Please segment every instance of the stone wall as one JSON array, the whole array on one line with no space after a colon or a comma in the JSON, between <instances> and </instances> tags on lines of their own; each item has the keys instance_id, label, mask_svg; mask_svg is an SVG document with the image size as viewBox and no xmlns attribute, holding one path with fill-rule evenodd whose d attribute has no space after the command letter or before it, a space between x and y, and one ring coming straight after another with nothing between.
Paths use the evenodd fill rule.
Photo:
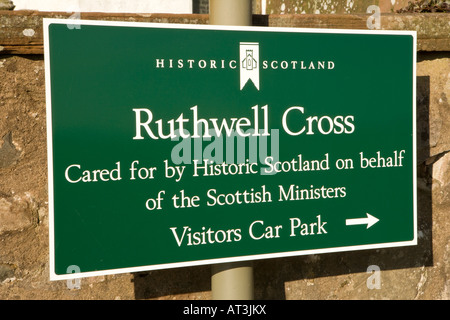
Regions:
<instances>
[{"instance_id":1,"label":"stone wall","mask_svg":"<svg viewBox=\"0 0 450 320\"><path fill-rule=\"evenodd\" d=\"M43 55L38 52L33 54L0 54L0 299L211 299L210 266L205 266L86 278L76 281L49 281L47 163L46 133L45 80ZM255 299L450 299L450 215L450 55L447 37L444 41L444 50L418 51L417 72L418 183L418 219L419 237L417 246L264 260L254 261ZM12 41L7 35L13 32L4 28L0 32L0 46L17 44L21 36ZM23 22L13 22L18 30L28 29L25 18ZM200 23L207 23L207 16L185 17L185 19L202 19ZM0 20L8 16L0 12ZM290 17L292 23L302 23ZM275 19L282 21L283 17L268 17Z\"/></svg>"},{"instance_id":2,"label":"stone wall","mask_svg":"<svg viewBox=\"0 0 450 320\"><path fill-rule=\"evenodd\" d=\"M253 0L256 2L266 6L266 13L269 14L356 14L367 13L370 6L379 6L380 12L385 13L403 12L407 11L412 12L424 12L447 11L450 9L447 0Z\"/></svg>"}]
</instances>

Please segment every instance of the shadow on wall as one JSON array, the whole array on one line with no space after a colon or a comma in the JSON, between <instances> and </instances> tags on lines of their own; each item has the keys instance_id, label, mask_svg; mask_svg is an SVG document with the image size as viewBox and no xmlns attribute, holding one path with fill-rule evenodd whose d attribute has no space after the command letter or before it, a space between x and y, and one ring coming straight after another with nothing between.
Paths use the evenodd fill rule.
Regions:
<instances>
[{"instance_id":1,"label":"shadow on wall","mask_svg":"<svg viewBox=\"0 0 450 320\"><path fill-rule=\"evenodd\" d=\"M432 245L432 210L431 187L431 165L427 165L426 161L429 157L429 112L430 80L428 76L417 77L417 139L418 187L417 191L418 231L418 245L416 246L323 254L316 260L317 256L305 256L259 260L254 262L254 283L255 299L269 300L281 300L286 299L285 290L285 283L292 281L366 272L369 265L378 265L381 271L387 270L433 266ZM211 291L211 266L199 266L138 273L134 275L135 299L152 299L172 295Z\"/></svg>"},{"instance_id":2,"label":"shadow on wall","mask_svg":"<svg viewBox=\"0 0 450 320\"><path fill-rule=\"evenodd\" d=\"M195 15L195 13L202 14L208 14L209 12L209 0L193 0L192 3L192 11Z\"/></svg>"}]
</instances>

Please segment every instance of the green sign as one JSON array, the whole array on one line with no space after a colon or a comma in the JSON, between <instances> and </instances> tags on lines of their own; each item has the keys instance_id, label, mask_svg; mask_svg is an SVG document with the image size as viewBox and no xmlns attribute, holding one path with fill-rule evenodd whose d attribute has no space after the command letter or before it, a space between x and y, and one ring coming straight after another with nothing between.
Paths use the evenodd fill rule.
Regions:
<instances>
[{"instance_id":1,"label":"green sign","mask_svg":"<svg viewBox=\"0 0 450 320\"><path fill-rule=\"evenodd\" d=\"M58 279L287 256L413 245L417 242L416 202L415 87L416 33L408 32L208 26L88 21L44 20L48 135L51 279Z\"/></svg>"}]
</instances>

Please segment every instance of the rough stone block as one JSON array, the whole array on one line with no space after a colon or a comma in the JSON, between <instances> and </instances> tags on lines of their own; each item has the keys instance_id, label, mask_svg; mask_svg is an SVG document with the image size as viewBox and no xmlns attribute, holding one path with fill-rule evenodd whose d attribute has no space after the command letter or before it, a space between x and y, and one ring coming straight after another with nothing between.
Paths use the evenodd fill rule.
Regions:
<instances>
[{"instance_id":1,"label":"rough stone block","mask_svg":"<svg viewBox=\"0 0 450 320\"><path fill-rule=\"evenodd\" d=\"M23 230L34 225L37 221L37 205L29 195L25 194L26 195L7 197L0 197L0 233L7 231L18 231Z\"/></svg>"}]
</instances>

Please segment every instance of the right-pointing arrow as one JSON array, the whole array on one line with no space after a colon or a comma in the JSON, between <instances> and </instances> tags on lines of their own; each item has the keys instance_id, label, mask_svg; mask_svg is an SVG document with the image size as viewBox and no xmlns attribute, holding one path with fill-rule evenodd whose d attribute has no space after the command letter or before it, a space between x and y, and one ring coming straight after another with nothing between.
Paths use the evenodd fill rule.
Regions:
<instances>
[{"instance_id":1,"label":"right-pointing arrow","mask_svg":"<svg viewBox=\"0 0 450 320\"><path fill-rule=\"evenodd\" d=\"M346 219L346 225L356 225L367 224L367 229L369 228L379 221L377 218L367 213L366 212L367 217L365 218Z\"/></svg>"}]
</instances>

